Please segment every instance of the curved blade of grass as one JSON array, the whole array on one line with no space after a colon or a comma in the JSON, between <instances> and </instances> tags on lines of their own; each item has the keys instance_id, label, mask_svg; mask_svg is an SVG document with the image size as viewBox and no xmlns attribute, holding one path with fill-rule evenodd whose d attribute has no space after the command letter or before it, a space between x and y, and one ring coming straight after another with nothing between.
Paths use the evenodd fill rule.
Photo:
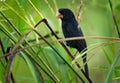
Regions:
<instances>
[{"instance_id":1,"label":"curved blade of grass","mask_svg":"<svg viewBox=\"0 0 120 83\"><path fill-rule=\"evenodd\" d=\"M77 59L81 57L88 52L89 52L97 48L105 46L111 44L116 43L120 43L119 41L117 42L118 41L114 41L110 42L105 42L101 44L98 43L93 45L94 46L89 46L87 51L83 52L81 55L76 57L75 60L76 62L76 58ZM74 62L74 61L73 60L73 62Z\"/></svg>"},{"instance_id":2,"label":"curved blade of grass","mask_svg":"<svg viewBox=\"0 0 120 83\"><path fill-rule=\"evenodd\" d=\"M112 64L113 60L112 62L112 59L105 49L103 47L103 51L109 63Z\"/></svg>"},{"instance_id":3,"label":"curved blade of grass","mask_svg":"<svg viewBox=\"0 0 120 83\"><path fill-rule=\"evenodd\" d=\"M103 44L96 43L98 44L95 44L88 47L88 50L85 51L74 59L72 62L72 64L75 64L77 60L78 59L88 52L89 52L97 48Z\"/></svg>"},{"instance_id":4,"label":"curved blade of grass","mask_svg":"<svg viewBox=\"0 0 120 83\"><path fill-rule=\"evenodd\" d=\"M38 78L37 72L36 72L34 67L30 59L22 52L20 52L22 56L26 62L32 74L35 81L35 83L39 83L41 81L40 78L39 76Z\"/></svg>"},{"instance_id":5,"label":"curved blade of grass","mask_svg":"<svg viewBox=\"0 0 120 83\"><path fill-rule=\"evenodd\" d=\"M82 53L78 56L72 61L72 65L74 65L78 60L76 59L78 59L84 55L85 54L99 48L103 48L104 46L109 45L115 43L120 43L118 40L118 42L116 41L112 42L105 42L101 44L98 43L88 47L88 50ZM83 64L84 65L80 67L84 67L84 66L88 61L87 62Z\"/></svg>"},{"instance_id":6,"label":"curved blade of grass","mask_svg":"<svg viewBox=\"0 0 120 83\"><path fill-rule=\"evenodd\" d=\"M113 70L114 69L117 62L119 61L120 57L120 48L119 51L114 60L113 61L113 62L110 67L109 67L107 76L105 80L105 83L111 83L112 78Z\"/></svg>"}]
</instances>

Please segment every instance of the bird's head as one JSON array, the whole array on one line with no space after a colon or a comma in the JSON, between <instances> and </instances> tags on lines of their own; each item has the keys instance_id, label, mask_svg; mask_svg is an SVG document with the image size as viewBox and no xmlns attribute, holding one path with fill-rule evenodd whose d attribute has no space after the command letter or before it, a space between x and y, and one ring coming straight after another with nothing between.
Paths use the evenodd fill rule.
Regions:
<instances>
[{"instance_id":1,"label":"bird's head","mask_svg":"<svg viewBox=\"0 0 120 83\"><path fill-rule=\"evenodd\" d=\"M70 9L66 8L60 8L57 13L56 16L56 17L61 19L62 20L69 20L75 18L73 13Z\"/></svg>"}]
</instances>

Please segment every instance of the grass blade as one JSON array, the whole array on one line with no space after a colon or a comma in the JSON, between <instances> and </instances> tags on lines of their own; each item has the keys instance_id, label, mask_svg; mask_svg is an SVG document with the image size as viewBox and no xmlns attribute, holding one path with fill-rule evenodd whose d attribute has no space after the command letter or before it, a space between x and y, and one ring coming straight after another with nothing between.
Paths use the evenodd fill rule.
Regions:
<instances>
[{"instance_id":1,"label":"grass blade","mask_svg":"<svg viewBox=\"0 0 120 83\"><path fill-rule=\"evenodd\" d=\"M117 62L119 61L120 57L120 51L119 49L119 53L118 53L113 61L113 62L110 67L109 67L107 76L105 80L105 83L111 83L112 78L113 70L114 69Z\"/></svg>"}]
</instances>

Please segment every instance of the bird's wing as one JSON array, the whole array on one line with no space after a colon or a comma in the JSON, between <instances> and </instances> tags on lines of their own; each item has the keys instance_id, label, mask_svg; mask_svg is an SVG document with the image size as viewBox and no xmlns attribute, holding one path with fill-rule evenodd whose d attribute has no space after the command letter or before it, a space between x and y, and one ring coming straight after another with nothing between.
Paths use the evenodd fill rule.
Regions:
<instances>
[{"instance_id":1,"label":"bird's wing","mask_svg":"<svg viewBox=\"0 0 120 83\"><path fill-rule=\"evenodd\" d=\"M79 37L83 36L82 30L80 29L78 29L77 25L71 23L67 25L66 28L66 29L71 36L72 37ZM80 40L76 41L80 44L80 47L81 45L84 50L87 46L86 45L85 39Z\"/></svg>"},{"instance_id":2,"label":"bird's wing","mask_svg":"<svg viewBox=\"0 0 120 83\"><path fill-rule=\"evenodd\" d=\"M70 35L71 37L75 37L82 36L82 34L80 35L77 25L73 23L70 23L66 25L66 29Z\"/></svg>"}]
</instances>

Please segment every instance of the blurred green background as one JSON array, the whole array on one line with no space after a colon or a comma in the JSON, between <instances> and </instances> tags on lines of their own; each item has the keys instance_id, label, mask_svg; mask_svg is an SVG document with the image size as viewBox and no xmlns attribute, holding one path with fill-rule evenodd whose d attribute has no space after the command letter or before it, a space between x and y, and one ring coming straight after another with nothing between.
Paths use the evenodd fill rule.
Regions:
<instances>
[{"instance_id":1,"label":"blurred green background","mask_svg":"<svg viewBox=\"0 0 120 83\"><path fill-rule=\"evenodd\" d=\"M76 67L75 61L79 62L82 67L83 67L81 56L81 54L78 54L79 57L72 61L65 50L63 48L58 42L52 42L56 40L56 39L51 33L47 26L42 22L36 29L37 32L43 36L47 35L50 37L45 38L56 50L56 51L42 39L38 39L40 35L35 32L33 28L36 23L44 18L48 20L49 25L51 26L53 30L59 32L57 34L60 38L64 38L61 29L61 24L60 20L56 19L56 13L59 8L68 8L72 10L78 19L77 15L80 14L80 18L78 20L79 25L81 28L85 36L98 36L114 38L119 38L118 31L115 26L112 13L110 6L110 1L111 1L114 15L116 19L119 31L120 29L120 0L4 0L0 0L0 39L6 51L8 47L13 47L12 54L9 54L12 56L16 50L20 48L15 57L12 65L10 61L6 62L5 59L0 57L0 83L4 83L7 78L8 72L10 72L10 67L12 70L13 77L16 83L42 83L43 80L46 83L52 83L56 82L65 83L81 83L81 81L78 77L73 70L75 70L85 81L87 83L87 79L81 74L80 69ZM87 56L89 68L90 77L93 83L120 83L120 58L119 60L120 52L120 40L118 41L114 39L110 40L104 39L99 39L101 38L95 39L90 38L86 39L88 47ZM73 55L77 50L67 47ZM4 55L2 48L0 48L0 56ZM79 13L77 12L80 7L82 7ZM67 64L71 64L71 69ZM30 31L29 35L25 35ZM63 57L67 62L67 63L63 60ZM31 42L28 40L35 40ZM50 78L51 76L55 81ZM24 46L23 42L26 42ZM81 2L82 1L82 5ZM12 83L12 79L11 82Z\"/></svg>"}]
</instances>

